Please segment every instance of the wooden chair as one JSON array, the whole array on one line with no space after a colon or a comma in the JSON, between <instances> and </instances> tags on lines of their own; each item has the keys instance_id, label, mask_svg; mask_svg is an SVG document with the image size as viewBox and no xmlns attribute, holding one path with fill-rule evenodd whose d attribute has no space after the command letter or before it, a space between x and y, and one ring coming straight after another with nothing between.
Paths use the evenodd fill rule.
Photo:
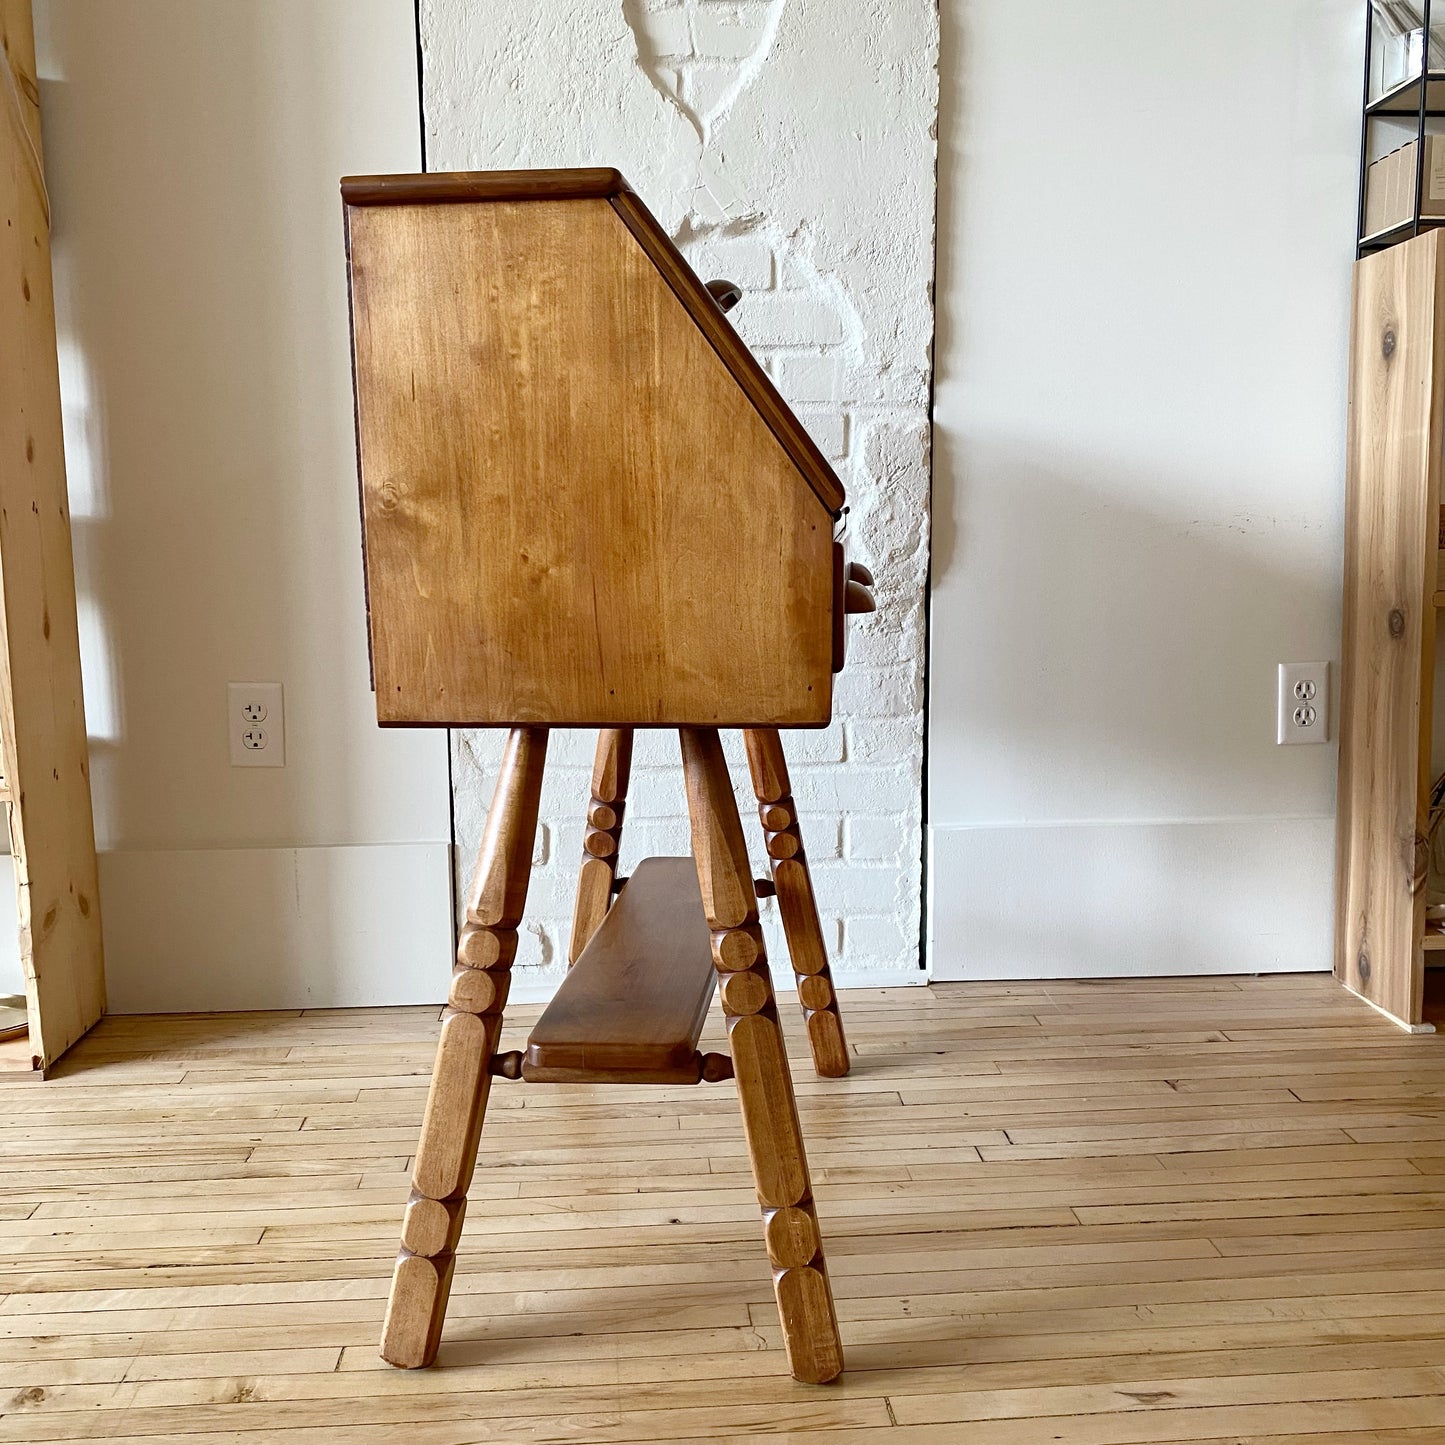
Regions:
<instances>
[{"instance_id":1,"label":"wooden chair","mask_svg":"<svg viewBox=\"0 0 1445 1445\"><path fill-rule=\"evenodd\" d=\"M867 569L846 564L834 531L845 508L842 486L722 314L737 288L702 284L615 170L352 178L344 182L370 634L379 721L384 725L506 726L511 729L471 889L422 1130L382 1340L382 1357L407 1368L435 1360L492 1076L536 1082L695 1083L735 1077L790 1365L796 1378L821 1383L841 1372L843 1359L791 1079L757 912L758 893L776 893L817 1072L842 1077L849 1062L778 728L826 725L849 612L873 609ZM567 977L519 1053L497 1049L526 896L550 726L599 727ZM616 875L636 727L676 728L691 825L691 858L643 860L626 880ZM773 877L755 881L718 733L741 727ZM722 995L730 1054L701 1054L697 1046L715 987Z\"/></svg>"}]
</instances>

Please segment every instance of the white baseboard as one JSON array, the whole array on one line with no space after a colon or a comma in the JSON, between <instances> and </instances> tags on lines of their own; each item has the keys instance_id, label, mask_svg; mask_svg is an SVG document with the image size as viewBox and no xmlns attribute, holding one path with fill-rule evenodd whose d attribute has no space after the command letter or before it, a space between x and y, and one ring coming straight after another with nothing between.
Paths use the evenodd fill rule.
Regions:
<instances>
[{"instance_id":1,"label":"white baseboard","mask_svg":"<svg viewBox=\"0 0 1445 1445\"><path fill-rule=\"evenodd\" d=\"M546 968L518 968L513 971L508 996L509 1004L537 1004L549 1002L566 974L566 967L553 965ZM844 993L853 990L927 986L929 979L921 970L865 970L849 973L833 972L833 981L838 993ZM773 957L770 961L775 989L778 994L793 994L796 990L796 980L785 959Z\"/></svg>"},{"instance_id":2,"label":"white baseboard","mask_svg":"<svg viewBox=\"0 0 1445 1445\"><path fill-rule=\"evenodd\" d=\"M99 872L109 1008L114 1013L216 1011L377 1006L441 1002L447 992L453 951L448 844L440 842L332 847L102 852Z\"/></svg>"},{"instance_id":3,"label":"white baseboard","mask_svg":"<svg viewBox=\"0 0 1445 1445\"><path fill-rule=\"evenodd\" d=\"M113 1013L186 1012L443 1004L448 988L453 947L446 843L341 847L105 852L99 858L109 1009ZM24 993L14 918L13 865L0 855L0 993ZM922 971L897 969L833 974L839 991L923 986L929 981ZM549 1002L566 969L516 969L508 998L518 1004ZM796 981L783 958L772 966L779 993L793 993Z\"/></svg>"},{"instance_id":4,"label":"white baseboard","mask_svg":"<svg viewBox=\"0 0 1445 1445\"><path fill-rule=\"evenodd\" d=\"M929 960L932 980L1188 975L1328 970L1332 962L1334 820L1327 817L1282 818L1258 817L1194 821L1078 823L931 828L929 843Z\"/></svg>"}]
</instances>

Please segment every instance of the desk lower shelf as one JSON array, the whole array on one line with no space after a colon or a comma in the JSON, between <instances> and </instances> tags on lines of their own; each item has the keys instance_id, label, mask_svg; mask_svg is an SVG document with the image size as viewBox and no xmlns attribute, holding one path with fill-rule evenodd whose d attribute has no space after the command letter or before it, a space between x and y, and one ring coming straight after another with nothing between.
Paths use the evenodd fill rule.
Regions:
<instances>
[{"instance_id":1,"label":"desk lower shelf","mask_svg":"<svg viewBox=\"0 0 1445 1445\"><path fill-rule=\"evenodd\" d=\"M693 858L647 858L636 868L531 1033L521 1067L522 1079L533 1082L698 1083L703 1074L703 1059L696 1048L716 984L710 939Z\"/></svg>"}]
</instances>

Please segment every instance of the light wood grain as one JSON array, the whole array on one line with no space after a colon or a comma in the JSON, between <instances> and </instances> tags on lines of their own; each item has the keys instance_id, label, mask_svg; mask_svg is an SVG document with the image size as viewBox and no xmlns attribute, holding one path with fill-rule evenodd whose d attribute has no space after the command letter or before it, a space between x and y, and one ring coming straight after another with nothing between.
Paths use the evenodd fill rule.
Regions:
<instances>
[{"instance_id":1,"label":"light wood grain","mask_svg":"<svg viewBox=\"0 0 1445 1445\"><path fill-rule=\"evenodd\" d=\"M758 1199L764 1211L765 1232L785 1346L794 1378L811 1383L829 1382L843 1370L843 1354L817 1219L790 1069L765 954L757 926L756 903L737 806L718 735L712 729L684 729L680 736L695 861L707 923L711 928L729 1044ZM742 969L729 956L728 939L744 937L751 962Z\"/></svg>"},{"instance_id":2,"label":"light wood grain","mask_svg":"<svg viewBox=\"0 0 1445 1445\"><path fill-rule=\"evenodd\" d=\"M0 748L7 785L32 1054L39 1067L54 1061L94 1023L105 1007L102 943L59 388L47 207L38 161L41 150L39 104L29 0L0 0L0 39L17 85L24 118L14 116L6 79L0 75L0 235L0 670Z\"/></svg>"},{"instance_id":3,"label":"light wood grain","mask_svg":"<svg viewBox=\"0 0 1445 1445\"><path fill-rule=\"evenodd\" d=\"M605 725L824 723L831 709L832 517L687 309L606 198L348 207L347 211L367 572L378 716L385 723Z\"/></svg>"},{"instance_id":4,"label":"light wood grain","mask_svg":"<svg viewBox=\"0 0 1445 1445\"><path fill-rule=\"evenodd\" d=\"M830 514L837 518L846 500L843 487L807 430L783 400L763 368L722 314L728 309L694 273L669 236L633 191L625 187L611 198L611 204L708 341Z\"/></svg>"},{"instance_id":5,"label":"light wood grain","mask_svg":"<svg viewBox=\"0 0 1445 1445\"><path fill-rule=\"evenodd\" d=\"M855 1067L847 1080L814 1079L801 1020L785 1020L850 1371L827 1391L791 1382L754 1211L756 1195L737 1106L723 1088L498 1087L488 1107L485 1160L470 1186L471 1230L486 1242L460 1254L437 1371L390 1372L374 1356L411 1144L424 1107L437 1008L103 1020L44 1085L0 1081L0 1248L5 1286L0 1304L0 1439L163 1445L375 1445L496 1440L709 1441L783 1436L820 1445L1181 1441L1201 1445L1431 1445L1445 1429L1440 1213L1445 1195L1445 1142L1359 1143L1351 1132L1427 1129L1445 1095L1445 1047L1395 1030L1325 976L954 985L848 994ZM789 1261L812 1240L806 1225L782 1209L765 1221L771 1249ZM1132 1119L1154 1131L1133 1154L1101 1135ZM510 1008L505 1041L520 1045L539 1010ZM411 1227L436 1238L452 1221L425 1210ZM727 1021L714 1009L702 1044L723 1047ZM1015 1129L1052 1132L1049 1145L1010 1144Z\"/></svg>"},{"instance_id":6,"label":"light wood grain","mask_svg":"<svg viewBox=\"0 0 1445 1445\"><path fill-rule=\"evenodd\" d=\"M1405 1024L1421 1019L1428 800L1436 615L1433 600L1442 450L1445 439L1445 265L1437 231L1359 261L1355 267L1346 489L1346 530L1337 837L1336 976Z\"/></svg>"}]
</instances>

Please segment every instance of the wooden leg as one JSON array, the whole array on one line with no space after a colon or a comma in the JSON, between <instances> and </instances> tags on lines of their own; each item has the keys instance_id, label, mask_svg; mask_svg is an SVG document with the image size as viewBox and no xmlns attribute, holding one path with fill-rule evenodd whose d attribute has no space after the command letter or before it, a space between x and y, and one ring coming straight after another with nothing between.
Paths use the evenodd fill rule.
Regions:
<instances>
[{"instance_id":1,"label":"wooden leg","mask_svg":"<svg viewBox=\"0 0 1445 1445\"><path fill-rule=\"evenodd\" d=\"M569 949L569 964L575 962L601 923L609 907L617 864L633 748L633 728L605 729L599 733L592 778L592 795L588 810L583 856L579 873L572 931Z\"/></svg>"},{"instance_id":2,"label":"wooden leg","mask_svg":"<svg viewBox=\"0 0 1445 1445\"><path fill-rule=\"evenodd\" d=\"M382 1359L405 1369L429 1365L436 1357L454 1266L454 1252L461 1229L489 1091L491 1062L497 1046L529 879L548 734L546 728L522 727L511 731L484 833L434 1067L381 1342Z\"/></svg>"},{"instance_id":3,"label":"wooden leg","mask_svg":"<svg viewBox=\"0 0 1445 1445\"><path fill-rule=\"evenodd\" d=\"M764 1231L791 1371L800 1380L820 1384L837 1376L843 1368L842 1348L823 1253L789 1066L766 959L747 851L732 789L716 728L685 728L681 736L693 849L725 1014L744 1127L764 1222Z\"/></svg>"},{"instance_id":4,"label":"wooden leg","mask_svg":"<svg viewBox=\"0 0 1445 1445\"><path fill-rule=\"evenodd\" d=\"M782 923L804 1013L816 1073L829 1077L842 1077L849 1072L850 1058L831 974L781 740L776 728L745 729L744 738L754 792L757 797Z\"/></svg>"}]
</instances>

